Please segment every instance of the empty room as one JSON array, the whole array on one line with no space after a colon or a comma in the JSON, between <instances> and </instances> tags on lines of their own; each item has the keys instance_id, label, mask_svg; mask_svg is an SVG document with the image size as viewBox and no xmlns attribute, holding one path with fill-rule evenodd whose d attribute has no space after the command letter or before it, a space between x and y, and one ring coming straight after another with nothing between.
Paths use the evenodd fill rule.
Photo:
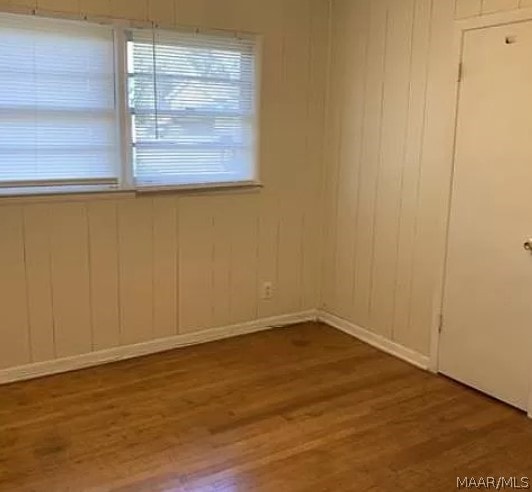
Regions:
<instances>
[{"instance_id":1,"label":"empty room","mask_svg":"<svg viewBox=\"0 0 532 492\"><path fill-rule=\"evenodd\" d=\"M532 481L532 105L532 0L0 0L0 492L255 492L425 491L530 489Z\"/></svg>"}]
</instances>

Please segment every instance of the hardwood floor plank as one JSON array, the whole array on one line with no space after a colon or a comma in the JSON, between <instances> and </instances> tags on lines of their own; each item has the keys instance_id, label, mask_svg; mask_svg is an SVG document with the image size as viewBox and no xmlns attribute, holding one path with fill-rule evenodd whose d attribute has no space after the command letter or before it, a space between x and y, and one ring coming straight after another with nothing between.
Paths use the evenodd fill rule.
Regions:
<instances>
[{"instance_id":1,"label":"hardwood floor plank","mask_svg":"<svg viewBox=\"0 0 532 492\"><path fill-rule=\"evenodd\" d=\"M524 414L445 378L426 373L324 325L310 323L182 349L79 371L0 387L0 492L35 492L248 491L339 491L454 490L457 476L526 476L532 472L532 426Z\"/></svg>"}]
</instances>

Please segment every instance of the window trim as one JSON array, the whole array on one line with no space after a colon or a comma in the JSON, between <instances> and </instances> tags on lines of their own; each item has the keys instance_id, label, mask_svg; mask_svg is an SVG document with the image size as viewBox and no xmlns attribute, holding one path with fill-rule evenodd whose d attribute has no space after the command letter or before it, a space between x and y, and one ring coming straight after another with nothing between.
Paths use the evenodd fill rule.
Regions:
<instances>
[{"instance_id":1,"label":"window trim","mask_svg":"<svg viewBox=\"0 0 532 492\"><path fill-rule=\"evenodd\" d=\"M111 179L105 183L83 183L78 180L59 185L52 183L47 187L44 181L28 182L18 182L12 186L0 185L0 200L5 201L34 199L41 201L50 198L63 201L70 196L75 200L88 195L104 197L119 194L128 196L155 193L182 192L187 194L204 193L222 193L240 191L254 191L262 189L260 157L261 143L260 135L261 79L263 36L256 33L218 29L210 29L187 26L180 26L159 28L158 24L151 22L138 22L119 19L42 15L34 10L26 12L15 9L0 12L0 17L9 16L21 17L32 15L60 22L101 25L111 29L114 43L115 94L117 123L117 179ZM132 147L131 119L129 115L127 53L128 31L141 29L150 30L156 29L169 33L186 33L243 38L253 40L255 61L254 74L254 111L252 121L253 132L252 141L253 149L252 176L250 180L212 182L204 183L137 185L135 183Z\"/></svg>"}]
</instances>

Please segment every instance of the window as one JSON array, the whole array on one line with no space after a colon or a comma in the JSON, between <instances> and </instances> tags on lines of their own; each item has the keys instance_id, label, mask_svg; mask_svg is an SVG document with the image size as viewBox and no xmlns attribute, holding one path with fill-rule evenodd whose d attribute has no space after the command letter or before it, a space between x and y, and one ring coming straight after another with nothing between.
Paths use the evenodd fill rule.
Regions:
<instances>
[{"instance_id":1,"label":"window","mask_svg":"<svg viewBox=\"0 0 532 492\"><path fill-rule=\"evenodd\" d=\"M232 35L144 30L14 15L0 16L0 193L31 189L35 192L82 191L113 189L162 188L252 184L256 179L255 43L252 38Z\"/></svg>"},{"instance_id":2,"label":"window","mask_svg":"<svg viewBox=\"0 0 532 492\"><path fill-rule=\"evenodd\" d=\"M147 31L134 31L128 44L129 107L132 119L133 139L133 161L138 185L157 185L247 181L254 179L254 124L255 118L254 71L254 48L251 41L190 34L157 33L153 36Z\"/></svg>"},{"instance_id":3,"label":"window","mask_svg":"<svg viewBox=\"0 0 532 492\"><path fill-rule=\"evenodd\" d=\"M32 186L51 186L83 184L113 184L118 182L119 153L117 143L117 122L115 99L113 34L111 29L95 26L52 21L29 17L10 16L0 18L0 187Z\"/></svg>"}]
</instances>

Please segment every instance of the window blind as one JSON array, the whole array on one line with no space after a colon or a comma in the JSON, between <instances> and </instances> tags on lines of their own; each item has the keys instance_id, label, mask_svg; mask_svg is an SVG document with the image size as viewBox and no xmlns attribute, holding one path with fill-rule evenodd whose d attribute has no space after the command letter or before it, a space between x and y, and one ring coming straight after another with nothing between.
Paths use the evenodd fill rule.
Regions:
<instances>
[{"instance_id":1,"label":"window blind","mask_svg":"<svg viewBox=\"0 0 532 492\"><path fill-rule=\"evenodd\" d=\"M0 21L0 186L41 186L117 183L120 165L115 97L113 29L108 27L29 17L1 16Z\"/></svg>"},{"instance_id":2,"label":"window blind","mask_svg":"<svg viewBox=\"0 0 532 492\"><path fill-rule=\"evenodd\" d=\"M255 47L252 39L194 33L136 30L130 32L128 46L128 73L129 103L132 126L132 141L135 178L138 186L162 186L219 183L253 180L255 175Z\"/></svg>"}]
</instances>

